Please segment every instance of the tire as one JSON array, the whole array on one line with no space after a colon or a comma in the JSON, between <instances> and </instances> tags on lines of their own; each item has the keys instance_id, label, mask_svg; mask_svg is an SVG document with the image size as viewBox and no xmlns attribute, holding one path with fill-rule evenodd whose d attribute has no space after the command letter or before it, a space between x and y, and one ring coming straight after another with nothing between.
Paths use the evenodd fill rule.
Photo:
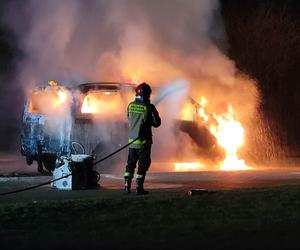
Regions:
<instances>
[{"instance_id":1,"label":"tire","mask_svg":"<svg viewBox=\"0 0 300 250\"><path fill-rule=\"evenodd\" d=\"M26 155L26 161L27 165L30 165L28 166L32 165L34 158L32 155Z\"/></svg>"}]
</instances>

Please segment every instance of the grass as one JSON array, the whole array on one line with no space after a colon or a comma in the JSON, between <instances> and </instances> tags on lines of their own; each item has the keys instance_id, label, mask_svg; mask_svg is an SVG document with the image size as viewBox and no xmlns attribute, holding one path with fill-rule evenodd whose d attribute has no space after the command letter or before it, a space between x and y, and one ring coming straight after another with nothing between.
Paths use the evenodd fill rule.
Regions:
<instances>
[{"instance_id":1,"label":"grass","mask_svg":"<svg viewBox=\"0 0 300 250\"><path fill-rule=\"evenodd\" d=\"M39 249L57 248L72 249L180 249L226 249L230 248L241 249L300 249L300 244L298 238L300 231L300 186L290 186L264 189L250 189L226 191L222 191L189 197L184 192L153 192L150 196L141 197L134 195L121 195L119 190L107 190L105 194L95 198L30 202L6 203L0 205L0 236L2 244L9 249L20 249L24 248Z\"/></svg>"}]
</instances>

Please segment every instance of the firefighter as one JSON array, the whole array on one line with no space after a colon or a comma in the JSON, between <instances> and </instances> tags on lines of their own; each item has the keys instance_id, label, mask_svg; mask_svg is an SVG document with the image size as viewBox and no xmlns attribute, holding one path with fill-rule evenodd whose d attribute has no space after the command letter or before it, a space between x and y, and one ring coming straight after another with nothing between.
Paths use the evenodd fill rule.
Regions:
<instances>
[{"instance_id":1,"label":"firefighter","mask_svg":"<svg viewBox=\"0 0 300 250\"><path fill-rule=\"evenodd\" d=\"M126 168L124 176L125 182L125 193L131 193L131 184L136 166L138 162L138 168L136 178L136 193L140 195L148 194L149 192L144 189L144 182L147 170L149 169L151 162L152 131L152 126L156 128L161 125L161 120L158 112L154 105L150 101L150 96L152 91L150 86L144 82L137 86L135 90L136 94L135 100L129 104L127 110L129 126L129 142L133 142L129 147L128 159Z\"/></svg>"}]
</instances>

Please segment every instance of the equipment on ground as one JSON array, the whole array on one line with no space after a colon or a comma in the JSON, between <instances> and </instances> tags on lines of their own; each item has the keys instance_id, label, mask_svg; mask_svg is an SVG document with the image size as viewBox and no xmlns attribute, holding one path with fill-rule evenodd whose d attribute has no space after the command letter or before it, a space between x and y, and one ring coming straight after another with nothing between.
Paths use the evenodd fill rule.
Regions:
<instances>
[{"instance_id":1,"label":"equipment on ground","mask_svg":"<svg viewBox=\"0 0 300 250\"><path fill-rule=\"evenodd\" d=\"M84 154L72 154L71 157L62 157L59 159L57 161L55 169L53 171L53 180L60 179L53 182L52 187L61 190L71 190L86 189L90 189L97 188L97 184L100 179L100 174L94 170L94 160L93 156ZM60 178L65 177L66 178Z\"/></svg>"}]
</instances>

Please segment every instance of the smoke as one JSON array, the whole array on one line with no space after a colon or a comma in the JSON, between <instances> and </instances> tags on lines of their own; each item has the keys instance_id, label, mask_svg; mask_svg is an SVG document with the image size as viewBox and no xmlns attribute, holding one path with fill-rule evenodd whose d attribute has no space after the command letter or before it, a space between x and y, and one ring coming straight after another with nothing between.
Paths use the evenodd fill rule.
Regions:
<instances>
[{"instance_id":1,"label":"smoke","mask_svg":"<svg viewBox=\"0 0 300 250\"><path fill-rule=\"evenodd\" d=\"M183 133L178 133L178 129L176 129L176 122L179 118L180 111L188 97L189 93L189 83L184 80L178 80L167 83L163 88L159 89L159 92L154 99L153 102L157 107L159 111L162 118L162 123L159 129L153 129L155 141L154 142L153 153L160 161L167 160L174 157L177 153L178 149L181 148L182 154L180 155L191 156L183 149L191 145L189 137L182 138L185 136ZM181 142L187 143L183 148Z\"/></svg>"},{"instance_id":2,"label":"smoke","mask_svg":"<svg viewBox=\"0 0 300 250\"><path fill-rule=\"evenodd\" d=\"M23 87L25 96L37 85L44 85L48 80L53 79L65 85L72 86L88 81L148 82L153 86L159 87L182 78L189 83L189 95L196 100L201 96L206 96L210 104L209 108L215 112L224 110L229 103L233 105L239 119L245 124L250 123L256 109L257 92L253 81L240 74L235 67L234 62L228 59L224 53L227 45L219 9L219 2L215 0L191 0L187 1L175 0L171 2L167 0L114 0L108 1L102 0L29 0L7 2L7 11L4 20L16 34L25 56L18 64L19 71L18 80ZM163 136L164 141L174 141L174 135L166 132L170 130L172 125L166 122L177 116L169 114L170 110L178 112L180 106L187 97L187 93L180 96L176 95L166 99L163 105L158 106L165 124L159 137ZM175 140L182 145L187 149L192 145L188 136L180 134ZM165 150L168 146L160 142L156 147L161 147Z\"/></svg>"},{"instance_id":3,"label":"smoke","mask_svg":"<svg viewBox=\"0 0 300 250\"><path fill-rule=\"evenodd\" d=\"M96 1L48 0L41 2L37 0L32 0L21 4L23 8L17 8L20 2L12 2L11 11L17 12L12 21L11 14L7 16L8 22L19 36L26 58L20 64L21 70L20 79L28 84L41 84L50 79L55 79L61 82L66 82L78 79L82 79L91 81L104 80L124 81L132 78L147 80L153 84L159 84L181 77L201 79L205 78L217 80L220 84L234 84L234 75L236 71L232 62L225 57L212 41L218 40L223 42L223 26L216 27L215 23L219 20L218 13L218 1L211 1L207 0L183 2L174 0L171 7L169 1L122 1L118 0L108 1Z\"/></svg>"}]
</instances>

